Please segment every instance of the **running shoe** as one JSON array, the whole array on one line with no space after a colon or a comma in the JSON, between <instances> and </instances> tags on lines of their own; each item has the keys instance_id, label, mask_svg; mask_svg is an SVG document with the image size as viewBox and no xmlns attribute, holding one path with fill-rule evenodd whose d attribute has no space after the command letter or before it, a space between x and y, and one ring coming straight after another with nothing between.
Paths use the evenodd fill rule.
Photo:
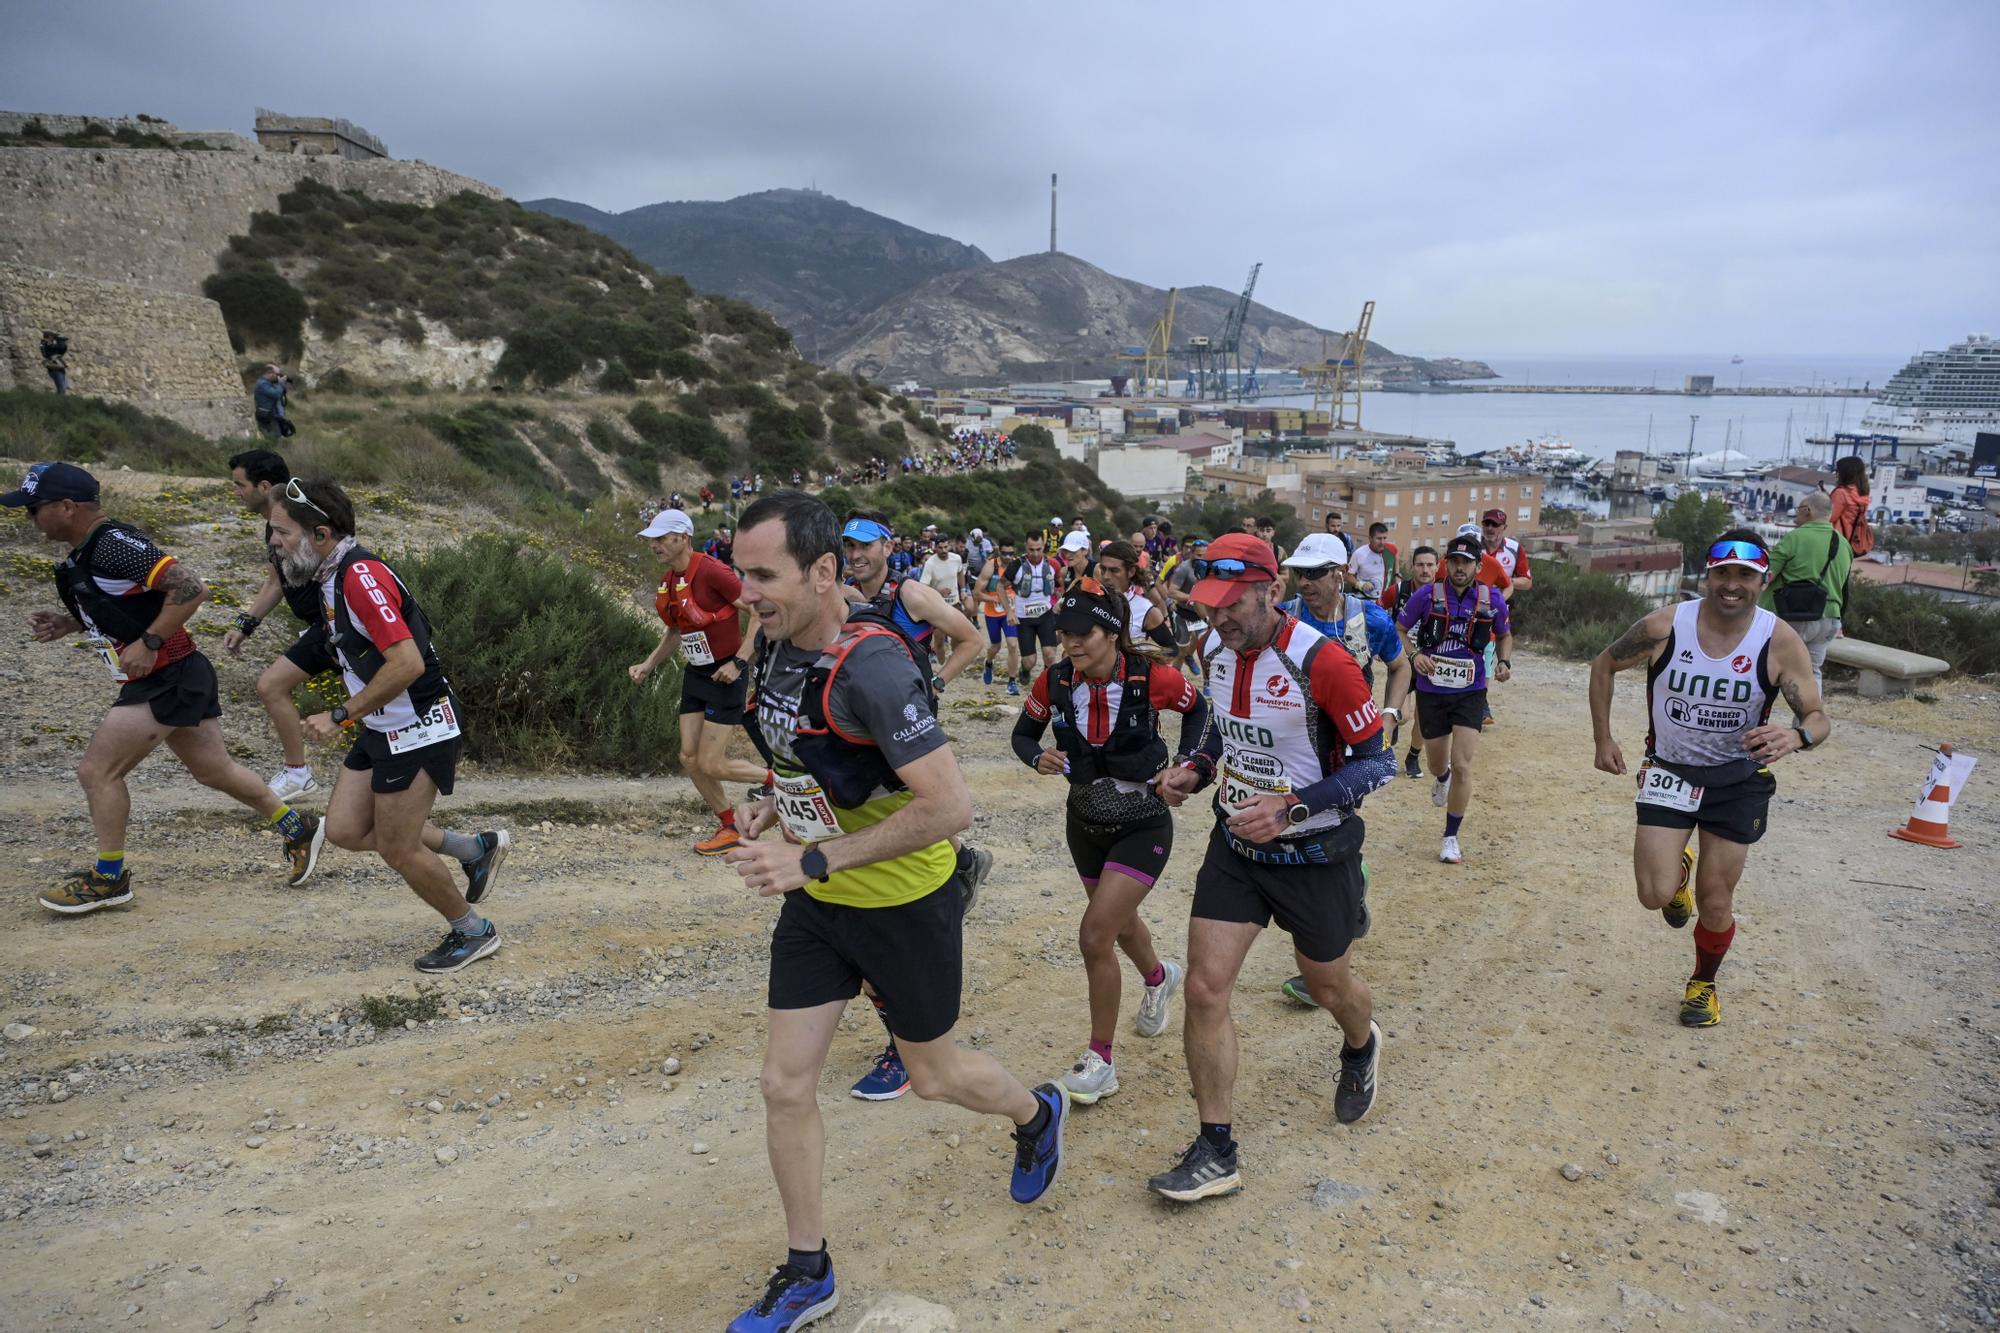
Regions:
<instances>
[{"instance_id":1,"label":"running shoe","mask_svg":"<svg viewBox=\"0 0 2000 1333\"><path fill-rule=\"evenodd\" d=\"M1104 1059L1093 1050L1087 1050L1071 1070L1063 1075L1059 1081L1069 1100L1087 1105L1114 1094L1119 1090L1114 1064Z\"/></svg>"},{"instance_id":2,"label":"running shoe","mask_svg":"<svg viewBox=\"0 0 2000 1333\"><path fill-rule=\"evenodd\" d=\"M292 887L300 887L311 877L325 841L326 833L324 818L300 811L303 827L299 838L286 840L285 847L291 868L288 884Z\"/></svg>"},{"instance_id":3,"label":"running shoe","mask_svg":"<svg viewBox=\"0 0 2000 1333\"><path fill-rule=\"evenodd\" d=\"M1434 780L1432 795L1432 803L1434 807L1443 808L1447 805L1450 787L1450 776Z\"/></svg>"},{"instance_id":4,"label":"running shoe","mask_svg":"<svg viewBox=\"0 0 2000 1333\"><path fill-rule=\"evenodd\" d=\"M1010 1195L1015 1202L1026 1204L1036 1202L1059 1177L1063 1159L1063 1136L1069 1105L1064 1088L1054 1083L1043 1083L1032 1090L1032 1094L1049 1110L1048 1123L1039 1135L1030 1135L1022 1126L1015 1129L1016 1155L1010 1185Z\"/></svg>"},{"instance_id":5,"label":"running shoe","mask_svg":"<svg viewBox=\"0 0 2000 1333\"><path fill-rule=\"evenodd\" d=\"M1684 847L1681 858L1681 877L1676 893L1661 910L1666 924L1675 929L1683 929L1696 913L1696 905L1692 888L1693 874L1696 863L1696 853L1692 847Z\"/></svg>"},{"instance_id":6,"label":"running shoe","mask_svg":"<svg viewBox=\"0 0 2000 1333\"><path fill-rule=\"evenodd\" d=\"M499 869L507 854L511 844L510 834L503 829L477 834L484 853L476 860L462 863L467 877L467 887L464 895L468 904L478 904L496 884Z\"/></svg>"},{"instance_id":7,"label":"running shoe","mask_svg":"<svg viewBox=\"0 0 2000 1333\"><path fill-rule=\"evenodd\" d=\"M1150 1178L1147 1186L1156 1193L1178 1202L1190 1202L1233 1194L1242 1189L1237 1150L1234 1144L1226 1154L1218 1151L1204 1134L1198 1136L1171 1169Z\"/></svg>"},{"instance_id":8,"label":"running shoe","mask_svg":"<svg viewBox=\"0 0 2000 1333\"><path fill-rule=\"evenodd\" d=\"M693 844L693 849L697 854L708 857L720 856L740 845L741 839L735 827L731 825L719 825L717 830L707 838Z\"/></svg>"},{"instance_id":9,"label":"running shoe","mask_svg":"<svg viewBox=\"0 0 2000 1333\"><path fill-rule=\"evenodd\" d=\"M39 903L49 910L65 915L78 915L128 903L132 900L131 875L129 868L124 869L114 878L103 876L93 868L75 872L56 887L40 895Z\"/></svg>"},{"instance_id":10,"label":"running shoe","mask_svg":"<svg viewBox=\"0 0 2000 1333\"><path fill-rule=\"evenodd\" d=\"M1483 714L1481 724L1482 730L1494 724L1494 716L1489 704L1483 707Z\"/></svg>"},{"instance_id":11,"label":"running shoe","mask_svg":"<svg viewBox=\"0 0 2000 1333\"><path fill-rule=\"evenodd\" d=\"M281 769L269 780L268 787L279 799L288 802L295 797L319 791L319 785L308 767L302 774L287 767Z\"/></svg>"},{"instance_id":12,"label":"running shoe","mask_svg":"<svg viewBox=\"0 0 2000 1333\"><path fill-rule=\"evenodd\" d=\"M468 935L455 929L449 930L438 946L415 961L416 970L428 973L445 973L454 972L473 962L497 952L502 944L495 924L489 920L484 931L477 935Z\"/></svg>"},{"instance_id":13,"label":"running shoe","mask_svg":"<svg viewBox=\"0 0 2000 1333\"><path fill-rule=\"evenodd\" d=\"M1343 1124L1357 1123L1370 1112L1376 1096L1378 1070L1384 1039L1378 1024L1371 1019L1369 1030L1370 1040L1369 1054L1364 1058L1351 1057L1343 1046L1340 1057L1340 1073L1335 1094L1336 1119Z\"/></svg>"},{"instance_id":14,"label":"running shoe","mask_svg":"<svg viewBox=\"0 0 2000 1333\"><path fill-rule=\"evenodd\" d=\"M1316 1008L1319 1004L1311 996L1304 977L1296 974L1281 984L1281 992L1287 998L1302 1006Z\"/></svg>"},{"instance_id":15,"label":"running shoe","mask_svg":"<svg viewBox=\"0 0 2000 1333\"><path fill-rule=\"evenodd\" d=\"M1018 682L1014 680L1010 679L1007 686L1007 693L1011 696L1017 697L1022 693Z\"/></svg>"},{"instance_id":16,"label":"running shoe","mask_svg":"<svg viewBox=\"0 0 2000 1333\"><path fill-rule=\"evenodd\" d=\"M961 885L961 919L968 915L978 898L982 886L990 874L993 864L992 854L982 848L967 845L957 852L957 867Z\"/></svg>"},{"instance_id":17,"label":"running shoe","mask_svg":"<svg viewBox=\"0 0 2000 1333\"><path fill-rule=\"evenodd\" d=\"M1439 855L1440 862L1447 864L1461 864L1464 858L1460 847L1458 838L1454 836L1448 836L1443 838Z\"/></svg>"},{"instance_id":18,"label":"running shoe","mask_svg":"<svg viewBox=\"0 0 2000 1333\"><path fill-rule=\"evenodd\" d=\"M1720 1022L1719 1002L1715 984L1709 981L1689 980L1679 1015L1679 1020L1684 1027L1702 1028L1716 1026Z\"/></svg>"},{"instance_id":19,"label":"running shoe","mask_svg":"<svg viewBox=\"0 0 2000 1333\"><path fill-rule=\"evenodd\" d=\"M1407 752L1404 764L1404 774L1407 779L1414 780L1419 779L1423 776L1423 772L1420 753L1415 750Z\"/></svg>"},{"instance_id":20,"label":"running shoe","mask_svg":"<svg viewBox=\"0 0 2000 1333\"><path fill-rule=\"evenodd\" d=\"M1145 986L1135 1020L1135 1029L1140 1036L1156 1037L1163 1032L1169 1020L1169 1001L1180 985L1184 975L1183 966L1170 959L1162 959L1161 964L1166 974L1159 986Z\"/></svg>"},{"instance_id":21,"label":"running shoe","mask_svg":"<svg viewBox=\"0 0 2000 1333\"><path fill-rule=\"evenodd\" d=\"M773 796L773 788L768 784L761 784L749 789L746 793L746 804L754 804Z\"/></svg>"},{"instance_id":22,"label":"running shoe","mask_svg":"<svg viewBox=\"0 0 2000 1333\"><path fill-rule=\"evenodd\" d=\"M910 1089L910 1080L896 1048L891 1043L868 1071L850 1088L852 1097L872 1101L893 1100L905 1094Z\"/></svg>"},{"instance_id":23,"label":"running shoe","mask_svg":"<svg viewBox=\"0 0 2000 1333\"><path fill-rule=\"evenodd\" d=\"M789 1263L775 1268L762 1297L728 1324L727 1333L787 1333L802 1328L834 1310L838 1303L839 1295L830 1258L822 1276L815 1278Z\"/></svg>"},{"instance_id":24,"label":"running shoe","mask_svg":"<svg viewBox=\"0 0 2000 1333\"><path fill-rule=\"evenodd\" d=\"M994 677L991 661L986 663L983 672L983 684L990 687L994 682Z\"/></svg>"}]
</instances>

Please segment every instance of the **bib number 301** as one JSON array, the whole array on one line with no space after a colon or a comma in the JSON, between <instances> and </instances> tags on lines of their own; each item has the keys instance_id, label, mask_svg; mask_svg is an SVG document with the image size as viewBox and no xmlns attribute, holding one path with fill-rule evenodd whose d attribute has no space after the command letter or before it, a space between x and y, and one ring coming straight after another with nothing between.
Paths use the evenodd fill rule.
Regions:
<instances>
[{"instance_id":1,"label":"bib number 301","mask_svg":"<svg viewBox=\"0 0 2000 1333\"><path fill-rule=\"evenodd\" d=\"M1704 787L1691 784L1677 775L1651 765L1644 765L1640 772L1636 802L1692 814L1698 811L1703 799Z\"/></svg>"}]
</instances>

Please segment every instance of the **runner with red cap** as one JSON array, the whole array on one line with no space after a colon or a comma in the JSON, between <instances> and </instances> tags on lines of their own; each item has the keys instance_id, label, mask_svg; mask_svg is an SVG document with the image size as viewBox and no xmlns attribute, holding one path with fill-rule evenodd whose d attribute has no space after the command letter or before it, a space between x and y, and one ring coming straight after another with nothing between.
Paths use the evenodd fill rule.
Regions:
<instances>
[{"instance_id":1,"label":"runner with red cap","mask_svg":"<svg viewBox=\"0 0 2000 1333\"><path fill-rule=\"evenodd\" d=\"M1715 978L1736 931L1732 900L1751 846L1763 836L1776 784L1769 767L1776 759L1824 743L1831 730L1806 645L1792 626L1756 604L1770 570L1767 548L1755 533L1741 528L1722 535L1707 552L1704 597L1657 609L1637 622L1591 663L1589 689L1597 769L1623 777L1628 768L1610 727L1615 672L1646 665L1649 717L1646 755L1637 776L1634 871L1639 903L1678 930L1695 916L1695 972L1686 984L1679 1021L1689 1027L1712 1027L1721 1020ZM1779 694L1793 713L1794 726L1773 725L1768 718ZM1688 848L1689 834L1698 830L1699 860Z\"/></svg>"},{"instance_id":2,"label":"runner with red cap","mask_svg":"<svg viewBox=\"0 0 2000 1333\"><path fill-rule=\"evenodd\" d=\"M1232 1121L1237 1047L1229 1003L1241 968L1257 936L1274 920L1292 936L1295 959L1312 998L1332 1016L1343 1036L1334 1102L1336 1120L1349 1125L1367 1115L1375 1099L1382 1040L1367 985L1350 970L1351 942L1365 932L1362 798L1394 779L1394 757L1385 747L1382 720L1354 658L1316 630L1279 609L1281 570L1271 546L1245 534L1228 534L1209 544L1207 573L1191 590L1211 624L1199 647L1214 721L1200 754L1165 770L1154 782L1162 798L1175 807L1220 774L1216 825L1196 880L1189 927L1184 1042L1200 1123L1199 1133L1175 1165L1150 1180L1152 1190L1182 1203L1234 1192L1242 1187Z\"/></svg>"}]
</instances>

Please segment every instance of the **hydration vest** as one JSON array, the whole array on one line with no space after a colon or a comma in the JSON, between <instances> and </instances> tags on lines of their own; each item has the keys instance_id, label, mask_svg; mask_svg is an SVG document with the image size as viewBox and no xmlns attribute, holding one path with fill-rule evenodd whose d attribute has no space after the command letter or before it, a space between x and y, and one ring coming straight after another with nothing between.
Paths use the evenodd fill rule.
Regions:
<instances>
[{"instance_id":1,"label":"hydration vest","mask_svg":"<svg viewBox=\"0 0 2000 1333\"><path fill-rule=\"evenodd\" d=\"M139 640L158 616L165 601L165 590L155 589L117 597L102 590L92 572L92 556L98 543L113 529L144 541L147 535L139 528L116 520L108 520L93 528L81 546L75 549L54 571L59 598L75 618L121 645Z\"/></svg>"},{"instance_id":2,"label":"hydration vest","mask_svg":"<svg viewBox=\"0 0 2000 1333\"><path fill-rule=\"evenodd\" d=\"M1077 717L1075 697L1075 669L1072 661L1064 657L1047 670L1047 688L1052 721L1059 747L1068 758L1070 783L1082 785L1107 777L1140 784L1153 778L1167 763L1167 745L1158 733L1157 714L1150 700L1151 663L1134 654L1123 657L1116 678L1121 686L1120 705L1109 736L1101 745L1089 741L1087 720Z\"/></svg>"},{"instance_id":3,"label":"hydration vest","mask_svg":"<svg viewBox=\"0 0 2000 1333\"><path fill-rule=\"evenodd\" d=\"M900 590L905 578L892 575L885 579L880 589L865 605L881 618L913 648L921 650L933 633L933 626L911 616L900 600ZM921 652L912 655L921 658Z\"/></svg>"},{"instance_id":4,"label":"hydration vest","mask_svg":"<svg viewBox=\"0 0 2000 1333\"><path fill-rule=\"evenodd\" d=\"M366 686L386 663L386 655L358 629L350 614L344 592L349 571L354 564L367 560L396 580L401 596L400 618L405 622L422 656L424 672L404 690L419 719L439 701L449 696L450 687L436 652L428 619L406 584L385 564L356 542L343 556L333 576L332 642L345 666Z\"/></svg>"},{"instance_id":5,"label":"hydration vest","mask_svg":"<svg viewBox=\"0 0 2000 1333\"><path fill-rule=\"evenodd\" d=\"M1450 628L1449 587L1447 583L1433 584L1433 596L1430 610L1417 628L1416 638L1419 646L1427 652L1434 650L1448 637ZM1476 597L1474 610L1466 638L1466 646L1474 656L1482 654L1491 636L1494 614L1489 585L1475 583Z\"/></svg>"}]
</instances>

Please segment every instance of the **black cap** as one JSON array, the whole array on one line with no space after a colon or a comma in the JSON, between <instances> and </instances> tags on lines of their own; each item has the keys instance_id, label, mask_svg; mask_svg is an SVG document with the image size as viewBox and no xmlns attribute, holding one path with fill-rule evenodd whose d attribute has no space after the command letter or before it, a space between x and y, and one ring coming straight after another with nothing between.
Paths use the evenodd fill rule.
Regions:
<instances>
[{"instance_id":1,"label":"black cap","mask_svg":"<svg viewBox=\"0 0 2000 1333\"><path fill-rule=\"evenodd\" d=\"M1093 628L1103 628L1114 635L1125 628L1128 623L1111 604L1107 595L1102 596L1082 591L1071 591L1065 595L1056 608L1054 626L1058 631L1076 634L1086 633Z\"/></svg>"},{"instance_id":2,"label":"black cap","mask_svg":"<svg viewBox=\"0 0 2000 1333\"><path fill-rule=\"evenodd\" d=\"M1483 544L1480 538L1468 535L1454 537L1448 544L1445 551L1446 558L1461 556L1472 560L1477 564L1484 552Z\"/></svg>"},{"instance_id":3,"label":"black cap","mask_svg":"<svg viewBox=\"0 0 2000 1333\"><path fill-rule=\"evenodd\" d=\"M101 491L97 479L83 468L62 462L32 464L19 488L0 496L0 506L19 508L65 500L96 501Z\"/></svg>"}]
</instances>

